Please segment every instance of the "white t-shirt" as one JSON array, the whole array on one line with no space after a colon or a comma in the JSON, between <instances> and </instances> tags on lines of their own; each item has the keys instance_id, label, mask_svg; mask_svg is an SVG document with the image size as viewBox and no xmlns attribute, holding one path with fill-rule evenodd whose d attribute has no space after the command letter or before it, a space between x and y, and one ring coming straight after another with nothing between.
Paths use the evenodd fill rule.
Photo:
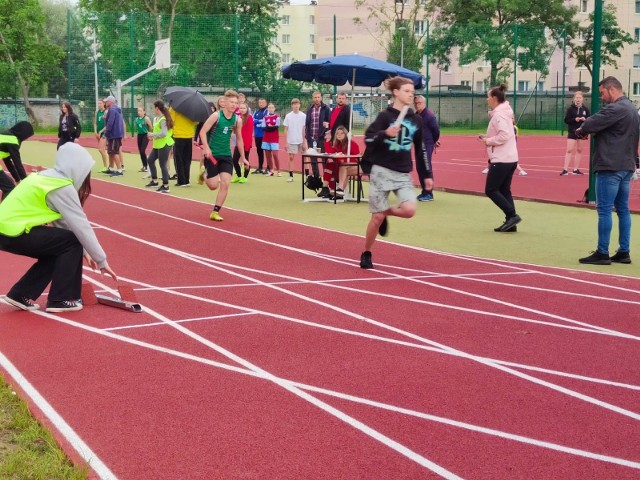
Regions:
<instances>
[{"instance_id":1,"label":"white t-shirt","mask_svg":"<svg viewBox=\"0 0 640 480\"><path fill-rule=\"evenodd\" d=\"M300 111L297 113L291 112L288 113L285 117L283 125L287 128L287 139L286 137L287 144L298 145L303 143L303 132L306 120L306 114Z\"/></svg>"}]
</instances>

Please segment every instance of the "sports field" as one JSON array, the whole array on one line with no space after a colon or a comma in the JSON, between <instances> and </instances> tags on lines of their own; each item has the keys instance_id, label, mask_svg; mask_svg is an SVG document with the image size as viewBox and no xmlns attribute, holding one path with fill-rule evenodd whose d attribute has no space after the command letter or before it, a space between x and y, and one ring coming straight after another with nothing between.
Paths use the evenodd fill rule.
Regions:
<instances>
[{"instance_id":1,"label":"sports field","mask_svg":"<svg viewBox=\"0 0 640 480\"><path fill-rule=\"evenodd\" d=\"M248 184L232 185L222 224L208 221L213 194L204 187L174 188L168 196L144 189L136 155L126 155L127 174L118 180L94 175L94 194L85 207L116 273L133 288L145 312L136 314L100 305L64 315L18 311L0 304L0 367L37 415L51 430L74 461L88 463L98 477L128 479L327 478L631 479L640 476L640 381L638 341L640 337L640 258L633 265L579 266L577 259L595 248L596 213L591 209L525 201L516 203L523 221L517 234L496 234L492 229L503 221L497 208L485 197L436 192L436 202L421 203L413 220L391 219L389 236L374 246L374 271L363 271L357 266L368 216L366 203L305 203L300 200L300 176L291 185L281 177L250 176ZM25 259L0 253L3 269L0 291L4 292L30 262ZM23 157L36 165L51 165L55 144L27 141ZM86 270L86 279L98 292L113 293L114 282ZM529 176L515 179L514 192L521 182L545 178L530 169ZM445 163L440 170L435 157L436 178L446 187ZM639 221L635 215L632 238L638 239Z\"/></svg>"}]
</instances>

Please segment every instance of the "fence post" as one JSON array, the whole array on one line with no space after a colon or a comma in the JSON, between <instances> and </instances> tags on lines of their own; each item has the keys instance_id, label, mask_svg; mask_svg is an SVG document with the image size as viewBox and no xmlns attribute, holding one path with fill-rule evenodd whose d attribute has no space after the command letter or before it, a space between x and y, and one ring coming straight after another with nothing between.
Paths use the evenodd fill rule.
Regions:
<instances>
[{"instance_id":1,"label":"fence post","mask_svg":"<svg viewBox=\"0 0 640 480\"><path fill-rule=\"evenodd\" d=\"M67 93L68 101L71 101L71 85L72 81L71 76L71 63L73 63L69 60L71 57L71 24L70 26L72 16L70 7L67 10L67 72Z\"/></svg>"},{"instance_id":2,"label":"fence post","mask_svg":"<svg viewBox=\"0 0 640 480\"><path fill-rule=\"evenodd\" d=\"M238 91L239 89L239 47L238 42L239 44L238 25L238 14L234 14L234 41L235 73L235 90Z\"/></svg>"},{"instance_id":3,"label":"fence post","mask_svg":"<svg viewBox=\"0 0 640 480\"><path fill-rule=\"evenodd\" d=\"M513 105L512 107L514 112L516 112L517 106L517 77L518 59L517 55L518 45L518 24L514 24L514 63L513 84L514 82L513 89Z\"/></svg>"},{"instance_id":4,"label":"fence post","mask_svg":"<svg viewBox=\"0 0 640 480\"><path fill-rule=\"evenodd\" d=\"M563 32L563 62L562 69L563 67L562 74L562 94L561 111L564 111L566 91L566 52L567 54L566 46L566 42L567 38L566 33L566 26ZM561 128L561 134L564 135L564 121L562 121Z\"/></svg>"},{"instance_id":5,"label":"fence post","mask_svg":"<svg viewBox=\"0 0 640 480\"><path fill-rule=\"evenodd\" d=\"M602 16L603 6L603 0L595 0L594 19L593 57L592 72L595 72L592 76L592 114L599 112L599 90L598 86L599 82L598 72L600 71L601 61ZM587 195L587 200L590 204L596 201L595 190L595 174L594 169L595 147L595 140L593 134L590 139L590 161L589 184Z\"/></svg>"},{"instance_id":6,"label":"fence post","mask_svg":"<svg viewBox=\"0 0 640 480\"><path fill-rule=\"evenodd\" d=\"M130 76L135 76L135 61L134 38L134 14L133 10L130 10L130 20L129 24L130 30ZM134 86L135 82L131 82L131 93L130 116L130 125L132 136L134 133L134 114L135 92L135 88ZM120 105L120 108L123 109L125 105Z\"/></svg>"},{"instance_id":7,"label":"fence post","mask_svg":"<svg viewBox=\"0 0 640 480\"><path fill-rule=\"evenodd\" d=\"M430 24L428 19L427 22L427 26L425 44L425 61L426 65L425 70L425 77L426 81L425 90L425 100L426 108L430 107L429 106L429 83L430 79L429 72L429 61L430 39Z\"/></svg>"}]
</instances>

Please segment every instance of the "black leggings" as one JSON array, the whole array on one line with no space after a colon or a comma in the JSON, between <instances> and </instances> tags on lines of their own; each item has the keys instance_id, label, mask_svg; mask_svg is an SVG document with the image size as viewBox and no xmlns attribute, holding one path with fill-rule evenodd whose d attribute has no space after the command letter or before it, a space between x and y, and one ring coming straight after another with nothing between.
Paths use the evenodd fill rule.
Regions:
<instances>
[{"instance_id":1,"label":"black leggings","mask_svg":"<svg viewBox=\"0 0 640 480\"><path fill-rule=\"evenodd\" d=\"M149 141L147 134L137 133L137 144L140 157L142 165L142 167L146 169L148 165L147 160L146 148L147 148Z\"/></svg>"},{"instance_id":2,"label":"black leggings","mask_svg":"<svg viewBox=\"0 0 640 480\"><path fill-rule=\"evenodd\" d=\"M510 188L513 176L518 164L515 162L513 163L491 163L489 166L489 171L486 179L485 194L504 212L507 219L516 215L516 211Z\"/></svg>"},{"instance_id":3,"label":"black leggings","mask_svg":"<svg viewBox=\"0 0 640 480\"><path fill-rule=\"evenodd\" d=\"M240 163L240 154L239 149L235 146L233 156L233 163L235 172L237 177L243 177L242 169ZM248 177L249 173L249 167L244 167L244 178ZM250 150L245 150L245 158L248 159Z\"/></svg>"}]
</instances>

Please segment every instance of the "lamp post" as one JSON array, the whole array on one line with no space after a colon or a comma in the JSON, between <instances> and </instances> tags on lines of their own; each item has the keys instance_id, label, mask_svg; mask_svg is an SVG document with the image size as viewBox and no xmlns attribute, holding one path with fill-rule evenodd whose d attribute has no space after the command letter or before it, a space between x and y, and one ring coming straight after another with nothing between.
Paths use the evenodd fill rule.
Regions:
<instances>
[{"instance_id":1,"label":"lamp post","mask_svg":"<svg viewBox=\"0 0 640 480\"><path fill-rule=\"evenodd\" d=\"M404 68L404 39L406 27L404 26L400 26L396 28L398 29L397 30L401 32L401 38L400 36L401 42L401 51L400 66Z\"/></svg>"}]
</instances>

